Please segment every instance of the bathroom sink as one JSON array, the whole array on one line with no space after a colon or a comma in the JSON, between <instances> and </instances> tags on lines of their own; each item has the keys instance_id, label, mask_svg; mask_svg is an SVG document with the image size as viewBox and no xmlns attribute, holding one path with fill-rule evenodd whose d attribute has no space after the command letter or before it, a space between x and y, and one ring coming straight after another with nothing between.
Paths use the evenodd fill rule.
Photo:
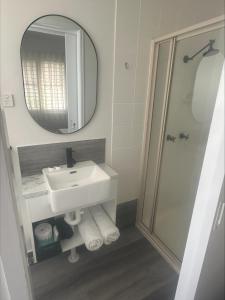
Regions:
<instances>
[{"instance_id":1,"label":"bathroom sink","mask_svg":"<svg viewBox=\"0 0 225 300\"><path fill-rule=\"evenodd\" d=\"M75 166L71 168L67 168L67 166L61 166L60 168L54 169L46 168L42 170L48 189L50 197L50 203L52 210L56 213L70 211L75 209L89 206L94 205L103 201L110 196L111 188L111 183L110 176L102 169L98 165L92 161L87 161L83 162L78 162Z\"/></svg>"}]
</instances>

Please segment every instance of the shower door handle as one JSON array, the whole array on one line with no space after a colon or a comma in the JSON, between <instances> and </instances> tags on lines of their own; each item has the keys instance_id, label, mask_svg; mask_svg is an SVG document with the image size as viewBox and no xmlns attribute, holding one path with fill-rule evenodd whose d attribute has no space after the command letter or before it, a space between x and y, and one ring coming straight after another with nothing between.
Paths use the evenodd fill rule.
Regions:
<instances>
[{"instance_id":1,"label":"shower door handle","mask_svg":"<svg viewBox=\"0 0 225 300\"><path fill-rule=\"evenodd\" d=\"M176 137L169 134L167 134L166 140L169 141L173 142L174 143L176 139Z\"/></svg>"},{"instance_id":2,"label":"shower door handle","mask_svg":"<svg viewBox=\"0 0 225 300\"><path fill-rule=\"evenodd\" d=\"M189 134L186 134L182 132L179 134L179 138L181 139L188 140L189 138Z\"/></svg>"}]
</instances>

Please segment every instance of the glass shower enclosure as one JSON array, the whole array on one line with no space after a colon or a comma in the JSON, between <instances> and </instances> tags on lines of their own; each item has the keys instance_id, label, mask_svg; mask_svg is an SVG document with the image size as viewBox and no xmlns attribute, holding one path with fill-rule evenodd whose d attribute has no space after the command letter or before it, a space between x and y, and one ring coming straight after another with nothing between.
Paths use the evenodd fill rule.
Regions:
<instances>
[{"instance_id":1,"label":"glass shower enclosure","mask_svg":"<svg viewBox=\"0 0 225 300\"><path fill-rule=\"evenodd\" d=\"M154 41L152 45L153 54L152 59L150 97L146 146L145 168L143 194L143 202L141 216L141 224L149 238L160 250L178 269L183 257L186 242L199 181L206 146L221 73L224 66L224 21L220 20L181 34L173 35Z\"/></svg>"}]
</instances>

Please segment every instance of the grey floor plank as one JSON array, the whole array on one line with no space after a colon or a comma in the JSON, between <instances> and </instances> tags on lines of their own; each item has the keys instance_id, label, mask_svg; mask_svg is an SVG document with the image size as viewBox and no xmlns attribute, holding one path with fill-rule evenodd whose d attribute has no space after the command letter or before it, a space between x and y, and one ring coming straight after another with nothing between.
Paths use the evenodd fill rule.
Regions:
<instances>
[{"instance_id":1,"label":"grey floor plank","mask_svg":"<svg viewBox=\"0 0 225 300\"><path fill-rule=\"evenodd\" d=\"M177 279L173 279L171 280L160 288L155 290L154 292L142 299L143 300L174 300L177 283Z\"/></svg>"},{"instance_id":2,"label":"grey floor plank","mask_svg":"<svg viewBox=\"0 0 225 300\"><path fill-rule=\"evenodd\" d=\"M134 228L130 228L122 231L120 240L110 246L106 246L95 252L90 252L80 249L81 253L81 257L78 263L70 265L67 261L67 256L63 254L32 266L31 270L33 286L37 300L75 300L156 300L171 300L176 288L177 275L142 235Z\"/></svg>"}]
</instances>

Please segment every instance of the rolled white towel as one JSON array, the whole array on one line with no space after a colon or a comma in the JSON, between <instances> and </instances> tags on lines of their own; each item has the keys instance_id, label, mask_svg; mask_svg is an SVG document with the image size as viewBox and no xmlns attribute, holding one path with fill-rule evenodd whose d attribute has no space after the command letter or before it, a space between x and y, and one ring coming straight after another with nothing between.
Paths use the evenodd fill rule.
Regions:
<instances>
[{"instance_id":1,"label":"rolled white towel","mask_svg":"<svg viewBox=\"0 0 225 300\"><path fill-rule=\"evenodd\" d=\"M99 249L103 244L103 239L98 229L96 224L93 219L88 209L86 209L83 216L81 221L78 225L78 227L81 237L82 237L86 247L89 251L94 251Z\"/></svg>"},{"instance_id":2,"label":"rolled white towel","mask_svg":"<svg viewBox=\"0 0 225 300\"><path fill-rule=\"evenodd\" d=\"M119 230L112 221L105 211L101 206L102 205L98 205L91 208L90 209L92 215L98 227L103 238L105 244L108 245L115 241L119 238L120 235Z\"/></svg>"}]
</instances>

